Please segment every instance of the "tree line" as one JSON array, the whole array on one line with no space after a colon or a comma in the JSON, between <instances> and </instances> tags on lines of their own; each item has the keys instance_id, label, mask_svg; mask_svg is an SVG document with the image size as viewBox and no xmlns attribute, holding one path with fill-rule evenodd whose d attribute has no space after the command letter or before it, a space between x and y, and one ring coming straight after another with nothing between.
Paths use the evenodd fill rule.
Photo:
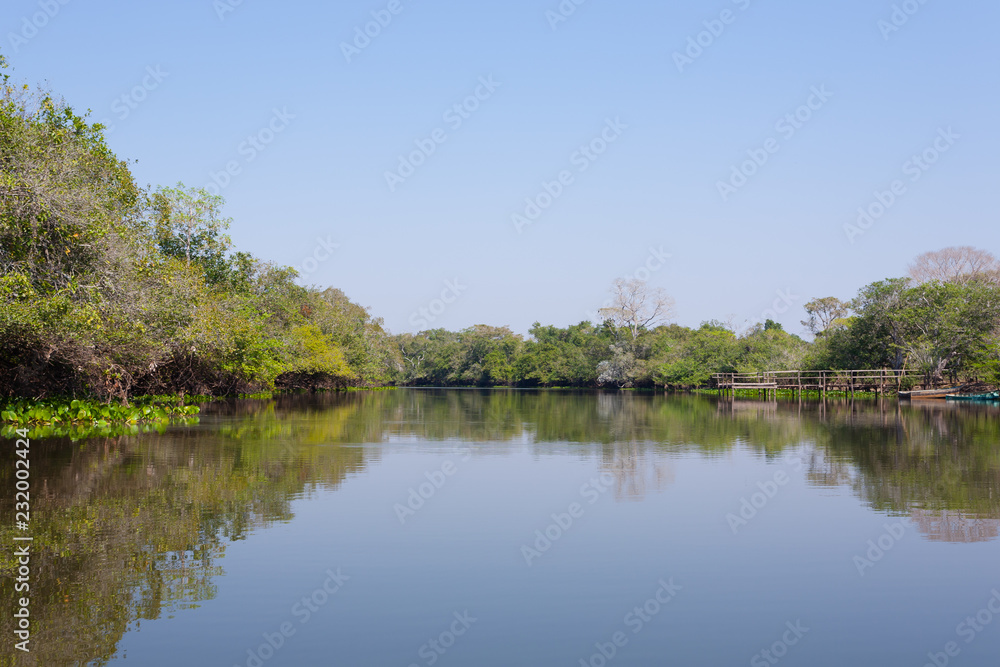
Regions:
<instances>
[{"instance_id":1,"label":"tree line","mask_svg":"<svg viewBox=\"0 0 1000 667\"><path fill-rule=\"evenodd\" d=\"M222 215L223 200L200 188L162 187L152 191L138 187L127 163L108 149L101 124L92 124L47 92L13 84L8 75L3 77L0 104L0 395L30 397L87 395L124 400L133 395L166 393L229 394L276 388L331 387L391 383L398 353L382 322L336 289L303 287L295 283L296 271L235 250L226 232L232 221Z\"/></svg>"},{"instance_id":2,"label":"tree line","mask_svg":"<svg viewBox=\"0 0 1000 667\"><path fill-rule=\"evenodd\" d=\"M693 328L671 323L673 300L640 280L616 280L609 306L600 310L600 320L559 327L535 323L525 337L505 327L478 325L459 331L435 330L392 336L378 319L337 289L297 285L297 271L233 249L221 197L182 185L142 189L136 184L128 162L115 156L105 142L104 129L47 92L13 84L5 74L0 105L0 395L9 397L88 396L126 401L130 396L168 393L231 394L264 390L398 385L548 387L695 387L707 385L713 373L800 369L907 368L935 377L972 377L1000 383L1000 264L991 253L964 246L917 257L908 276L872 283L847 302L830 296L807 302L804 324L816 337L810 343L770 320L742 329L714 320Z\"/></svg>"},{"instance_id":3,"label":"tree line","mask_svg":"<svg viewBox=\"0 0 1000 667\"><path fill-rule=\"evenodd\" d=\"M1000 385L1000 263L990 252L965 246L924 253L911 264L908 276L875 282L862 288L854 298L845 301L835 297L814 298L805 304L803 325L815 336L811 342L786 331L771 319L740 331L730 323L708 320L695 329L670 323L672 300L660 290L653 290L640 280L617 280L612 288L611 306L600 311L602 323L583 322L564 328L534 324L526 339L506 329L479 325L457 332L439 330L396 336L404 361L401 382L412 385L555 387L699 387L708 385L714 373L796 370L905 369L921 372L929 379L977 380Z\"/></svg>"}]
</instances>

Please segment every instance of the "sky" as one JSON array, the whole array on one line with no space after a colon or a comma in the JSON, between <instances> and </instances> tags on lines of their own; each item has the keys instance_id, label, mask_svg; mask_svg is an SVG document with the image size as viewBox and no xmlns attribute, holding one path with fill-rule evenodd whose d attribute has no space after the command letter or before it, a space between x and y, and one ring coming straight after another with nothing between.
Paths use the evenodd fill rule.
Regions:
<instances>
[{"instance_id":1,"label":"sky","mask_svg":"<svg viewBox=\"0 0 1000 667\"><path fill-rule=\"evenodd\" d=\"M16 81L47 85L75 108L110 126L110 148L129 161L139 184L207 187L225 197L235 247L300 270L302 283L338 287L397 333L486 323L526 333L534 322L564 326L595 318L615 279L637 277L675 298L674 322L691 327L715 318L742 328L771 317L799 335L806 301L830 295L849 300L867 283L904 274L918 253L966 244L1000 253L996 208L1000 135L996 121L1000 90L999 4L960 0L676 0L512 0L478 3L449 0L345 0L338 1L186 0L125 4L103 0L6 0L0 7L0 48Z\"/></svg>"}]
</instances>

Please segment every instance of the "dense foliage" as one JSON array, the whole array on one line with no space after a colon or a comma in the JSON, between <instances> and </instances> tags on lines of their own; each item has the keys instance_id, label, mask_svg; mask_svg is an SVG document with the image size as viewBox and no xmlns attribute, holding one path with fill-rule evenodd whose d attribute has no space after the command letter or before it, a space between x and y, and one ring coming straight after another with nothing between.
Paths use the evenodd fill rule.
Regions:
<instances>
[{"instance_id":1,"label":"dense foliage","mask_svg":"<svg viewBox=\"0 0 1000 667\"><path fill-rule=\"evenodd\" d=\"M397 354L380 322L338 290L306 288L295 284L296 272L231 250L221 199L201 190L178 187L146 192L137 187L126 163L110 153L99 124L91 124L53 96L4 81L0 109L0 396L87 395L125 400L131 395L176 392L211 394L244 392L281 387L324 387L387 383L396 365Z\"/></svg>"},{"instance_id":2,"label":"dense foliage","mask_svg":"<svg viewBox=\"0 0 1000 667\"><path fill-rule=\"evenodd\" d=\"M652 329L639 329L636 334L616 335L616 328L608 321L599 326L584 322L564 328L534 324L527 340L507 329L480 325L455 333L442 330L396 336L405 362L401 382L412 385L554 387L650 387L656 385L691 387L707 384L713 373L797 368L809 345L773 323L758 325L740 336L719 323L706 323L696 330L676 325L662 325Z\"/></svg>"},{"instance_id":3,"label":"dense foliage","mask_svg":"<svg viewBox=\"0 0 1000 667\"><path fill-rule=\"evenodd\" d=\"M673 300L639 280L615 280L610 304L600 310L602 322L583 322L563 328L535 324L525 338L504 327L478 325L456 332L437 330L390 336L380 321L339 290L299 286L295 269L275 265L232 248L221 197L182 185L147 191L137 187L128 165L107 148L101 124L92 124L50 94L13 85L4 77L0 102L0 397L95 397L106 400L167 393L230 394L266 390L390 385L560 387L691 387L708 385L713 373L789 370L907 368L936 379L970 377L1000 383L1000 264L990 253L966 246L921 254L907 276L866 285L851 302L825 296L806 303L804 324L816 338L811 344L769 320L741 332L713 320L693 329L669 323Z\"/></svg>"},{"instance_id":4,"label":"dense foliage","mask_svg":"<svg viewBox=\"0 0 1000 667\"><path fill-rule=\"evenodd\" d=\"M507 329L479 325L456 333L440 330L396 336L404 361L400 382L413 385L555 387L559 386L676 387L706 386L714 373L796 370L903 369L920 372L930 381L978 380L1000 385L1000 284L992 273L918 283L912 278L889 279L865 286L850 303L829 297L812 301L805 307L816 336L810 344L770 320L739 333L719 322L706 322L696 329L671 324L633 330L618 327L610 320L598 326L585 322L565 328L534 324L526 340Z\"/></svg>"}]
</instances>

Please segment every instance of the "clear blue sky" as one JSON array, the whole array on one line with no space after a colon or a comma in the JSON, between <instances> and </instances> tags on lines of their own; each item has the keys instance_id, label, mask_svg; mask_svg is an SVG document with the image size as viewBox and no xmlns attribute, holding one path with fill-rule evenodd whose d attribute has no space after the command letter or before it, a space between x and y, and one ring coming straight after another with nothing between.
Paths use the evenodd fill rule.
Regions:
<instances>
[{"instance_id":1,"label":"clear blue sky","mask_svg":"<svg viewBox=\"0 0 1000 667\"><path fill-rule=\"evenodd\" d=\"M905 273L907 263L922 251L969 244L1000 254L996 213L1000 44L996 37L1000 5L974 1L910 0L895 18L892 0L585 1L564 21L552 21L560 0L511 0L493 3L416 0L289 1L179 0L167 3L123 3L104 0L7 0L0 9L0 48L20 80L46 83L75 107L112 122L111 148L131 160L139 183L205 185L231 161L240 171L223 190L237 246L272 261L301 267L326 238L340 246L307 277L309 283L338 286L398 332L416 330L414 314L440 296L447 280L458 279L462 292L429 326L509 325L523 334L534 320L563 326L583 320L604 301L613 278L635 274L657 248L670 256L648 281L676 297L676 321L692 327L709 318L755 321L783 295L793 305L776 319L800 333L801 303L816 296L852 297L864 283ZM898 179L906 190L851 244L845 228ZM541 216L518 232L511 220L565 170L568 183ZM432 155L391 192L385 175L426 139L436 144ZM749 155L767 153L767 161L724 199L718 188ZM392 20L348 60L342 50L374 17ZM709 30L699 38L707 46L679 68L676 56ZM467 118L446 111L478 91ZM927 149L938 160L924 169L906 162ZM592 142L605 152L592 160L577 151ZM777 124L797 110L804 122ZM479 83L480 77L500 84L492 91ZM607 118L627 127L605 130Z\"/></svg>"}]
</instances>

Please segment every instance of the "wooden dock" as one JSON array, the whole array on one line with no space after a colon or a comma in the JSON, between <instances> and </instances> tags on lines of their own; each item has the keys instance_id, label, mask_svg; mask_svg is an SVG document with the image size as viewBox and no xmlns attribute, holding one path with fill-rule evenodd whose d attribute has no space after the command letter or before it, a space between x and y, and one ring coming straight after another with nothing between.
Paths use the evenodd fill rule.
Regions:
<instances>
[{"instance_id":1,"label":"wooden dock","mask_svg":"<svg viewBox=\"0 0 1000 667\"><path fill-rule=\"evenodd\" d=\"M712 376L715 387L725 393L746 390L756 390L765 396L772 391L776 394L779 389L798 391L800 398L805 391L818 391L822 394L831 391L843 391L852 395L856 392L896 393L900 391L903 379L907 377L919 377L923 380L923 374L915 371L884 369L860 369L862 370L788 371L768 371L752 373L717 373Z\"/></svg>"}]
</instances>

